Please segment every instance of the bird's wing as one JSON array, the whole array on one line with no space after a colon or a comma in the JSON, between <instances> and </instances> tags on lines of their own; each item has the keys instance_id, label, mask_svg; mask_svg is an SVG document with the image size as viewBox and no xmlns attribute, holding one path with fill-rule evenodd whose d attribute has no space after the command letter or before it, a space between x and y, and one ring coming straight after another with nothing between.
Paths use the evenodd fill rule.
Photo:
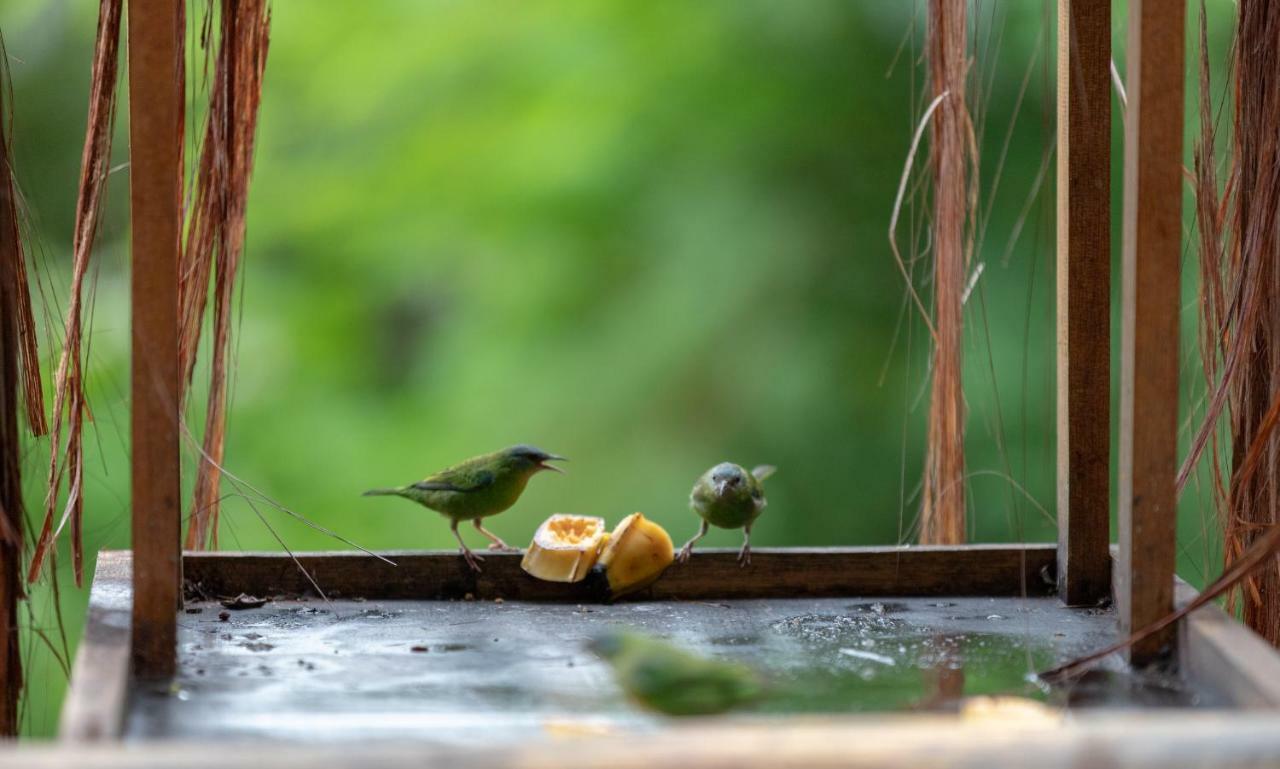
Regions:
<instances>
[{"instance_id":1,"label":"bird's wing","mask_svg":"<svg viewBox=\"0 0 1280 769\"><path fill-rule=\"evenodd\" d=\"M424 491L450 491L464 493L474 492L487 488L495 482L496 476L491 470L472 471L458 468L452 468L431 476L417 483L412 484L412 488Z\"/></svg>"}]
</instances>

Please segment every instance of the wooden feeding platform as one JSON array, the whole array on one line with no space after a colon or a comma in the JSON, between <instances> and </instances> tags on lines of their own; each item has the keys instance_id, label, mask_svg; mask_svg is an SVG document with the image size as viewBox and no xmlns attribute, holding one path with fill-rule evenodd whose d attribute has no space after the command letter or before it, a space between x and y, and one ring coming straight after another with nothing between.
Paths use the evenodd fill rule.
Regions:
<instances>
[{"instance_id":1,"label":"wooden feeding platform","mask_svg":"<svg viewBox=\"0 0 1280 769\"><path fill-rule=\"evenodd\" d=\"M171 679L135 680L129 675L131 559L129 552L102 552L91 598L90 621L64 714L62 736L72 740L111 738L364 743L412 741L444 749L477 744L523 748L576 736L642 737L666 729L671 722L630 704L618 689L608 668L584 647L587 638L618 624L670 639L699 653L748 662L782 693L741 717L760 720L897 711L954 712L968 696L1012 694L1067 708L1217 708L1280 704L1280 663L1262 642L1209 606L1186 621L1179 648L1186 665L1135 672L1115 664L1053 687L1035 679L1034 673L1107 645L1117 638L1116 614L1109 607L1068 608L1056 597L1055 546L759 549L749 569L740 569L733 550L710 550L672 568L643 594L612 604L587 585L542 582L523 573L516 554L489 554L482 573L471 572L456 553L386 553L395 566L360 553L318 553L291 557L273 553L187 554L184 605L175 612L177 669ZM327 590L327 599L314 595L300 565Z\"/></svg>"},{"instance_id":2,"label":"wooden feeding platform","mask_svg":"<svg viewBox=\"0 0 1280 769\"><path fill-rule=\"evenodd\" d=\"M708 550L670 568L643 593L609 604L588 584L543 583L523 573L516 555L492 554L478 575L455 553L388 553L394 565L357 553L185 553L180 550L179 433L175 287L181 175L175 141L183 90L171 65L181 17L173 0L130 0L129 27L133 257L133 551L101 554L62 724L63 748L28 750L33 765L224 766L241 762L276 766L668 766L1004 765L1081 766L1275 765L1280 762L1280 654L1217 607L1205 606L1072 681L1049 688L1030 675L1145 629L1195 595L1174 576L1184 8L1180 1L1130 0L1128 50L1117 546L1110 546L1110 214L1111 14L1106 0L1059 0L1058 143L1058 543L1037 544L756 550L750 568L739 568L733 552ZM787 697L731 717L675 722L631 706L583 641L619 623L668 637L698 652L748 661ZM1055 706L982 718L961 705L975 694L1011 694ZM313 595L303 567L328 594Z\"/></svg>"}]
</instances>

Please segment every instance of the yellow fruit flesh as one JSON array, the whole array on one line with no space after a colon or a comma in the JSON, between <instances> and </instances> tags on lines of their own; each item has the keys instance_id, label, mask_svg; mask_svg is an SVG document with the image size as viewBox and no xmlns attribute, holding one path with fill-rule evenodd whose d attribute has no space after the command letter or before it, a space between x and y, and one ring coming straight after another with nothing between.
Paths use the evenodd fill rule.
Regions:
<instances>
[{"instance_id":1,"label":"yellow fruit flesh","mask_svg":"<svg viewBox=\"0 0 1280 769\"><path fill-rule=\"evenodd\" d=\"M647 519L639 512L626 518L614 529L597 562L604 568L611 595L615 598L646 587L658 578L673 561L674 553L672 542L668 534L662 527Z\"/></svg>"},{"instance_id":2,"label":"yellow fruit flesh","mask_svg":"<svg viewBox=\"0 0 1280 769\"><path fill-rule=\"evenodd\" d=\"M539 528L522 561L522 568L532 576L548 581L563 582L577 582L585 578L596 561L602 546L608 537L604 519L596 517L561 514L550 516Z\"/></svg>"}]
</instances>

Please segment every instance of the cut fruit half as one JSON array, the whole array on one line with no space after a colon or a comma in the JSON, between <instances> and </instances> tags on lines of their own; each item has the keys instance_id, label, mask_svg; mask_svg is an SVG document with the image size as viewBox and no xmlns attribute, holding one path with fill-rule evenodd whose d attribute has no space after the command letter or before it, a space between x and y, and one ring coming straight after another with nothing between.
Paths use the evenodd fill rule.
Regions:
<instances>
[{"instance_id":1,"label":"cut fruit half","mask_svg":"<svg viewBox=\"0 0 1280 769\"><path fill-rule=\"evenodd\" d=\"M610 595L614 598L642 589L656 580L674 560L672 540L664 529L638 512L623 519L613 531L598 560L599 567L603 568L608 584Z\"/></svg>"},{"instance_id":2,"label":"cut fruit half","mask_svg":"<svg viewBox=\"0 0 1280 769\"><path fill-rule=\"evenodd\" d=\"M548 581L572 583L580 581L585 578L595 563L603 545L609 537L604 518L566 514L555 514L546 520L535 533L533 540L522 560L522 568L532 576Z\"/></svg>"}]
</instances>

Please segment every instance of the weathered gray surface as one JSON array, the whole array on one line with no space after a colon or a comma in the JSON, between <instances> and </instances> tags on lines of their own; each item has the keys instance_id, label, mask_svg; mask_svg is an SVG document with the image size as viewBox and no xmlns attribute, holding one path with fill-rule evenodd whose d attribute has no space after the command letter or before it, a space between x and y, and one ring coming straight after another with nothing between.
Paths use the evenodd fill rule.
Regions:
<instances>
[{"instance_id":1,"label":"weathered gray surface","mask_svg":"<svg viewBox=\"0 0 1280 769\"><path fill-rule=\"evenodd\" d=\"M1198 698L1158 682L1135 690L1106 676L1068 692L1044 693L1026 679L1029 673L1105 644L1113 638L1113 613L1063 609L1055 599L927 598L896 600L809 599L684 602L665 601L583 606L509 601L276 601L258 609L232 610L224 622L217 602L194 602L179 617L179 675L172 691L134 693L126 728L128 737L318 740L414 740L463 745L521 742L620 726L646 730L661 722L624 701L607 668L583 649L583 641L600 628L620 622L705 653L738 657L764 671L779 693L764 712L845 712L945 706L957 696L1003 692L1073 702L1192 704Z\"/></svg>"}]
</instances>

